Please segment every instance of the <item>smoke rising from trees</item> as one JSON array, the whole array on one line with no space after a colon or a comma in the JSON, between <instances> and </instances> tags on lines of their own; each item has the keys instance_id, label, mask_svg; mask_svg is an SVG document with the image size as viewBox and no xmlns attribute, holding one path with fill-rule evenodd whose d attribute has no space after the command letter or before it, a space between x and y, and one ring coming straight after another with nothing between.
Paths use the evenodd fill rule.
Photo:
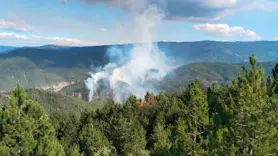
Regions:
<instances>
[{"instance_id":1,"label":"smoke rising from trees","mask_svg":"<svg viewBox=\"0 0 278 156\"><path fill-rule=\"evenodd\" d=\"M98 71L90 73L89 78L85 81L86 87L90 90L89 99L90 101L94 97L99 86L98 82L103 79L108 80L108 86L112 89L113 93L113 97L116 102L123 103L130 94L135 95L140 98L144 96L147 91L155 92L154 88L150 85L146 85L146 82L151 81L159 81L170 71L174 68L169 62L166 58L163 52L161 52L153 42L156 31L159 27L159 23L164 17L164 12L154 5L150 5L144 12L136 14L132 18L132 27L131 31L125 32L121 35L133 37L137 43L131 48L124 48L112 47L108 49L107 54L110 59L110 63L102 67L98 67Z\"/></svg>"}]
</instances>

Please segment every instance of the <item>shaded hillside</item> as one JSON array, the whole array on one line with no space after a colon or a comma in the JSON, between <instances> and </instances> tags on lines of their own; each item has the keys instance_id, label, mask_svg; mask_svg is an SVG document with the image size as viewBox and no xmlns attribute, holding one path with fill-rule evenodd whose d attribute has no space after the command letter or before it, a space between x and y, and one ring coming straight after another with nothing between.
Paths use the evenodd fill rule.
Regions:
<instances>
[{"instance_id":1,"label":"shaded hillside","mask_svg":"<svg viewBox=\"0 0 278 156\"><path fill-rule=\"evenodd\" d=\"M193 80L198 79L203 82L205 86L209 86L213 83L220 85L225 85L230 84L232 80L236 77L238 73L244 65L246 68L250 68L250 65L247 63L236 64L232 64L217 62L203 62L201 63L194 63L187 65L182 66L176 69L167 75L162 81L149 82L154 86L156 90L161 91L179 91L185 89L189 83ZM63 88L60 92L65 95L78 97L78 95L82 95L82 99L86 99L88 95L88 90L87 90L83 81ZM266 62L260 63L265 70L265 76L269 75L276 62Z\"/></svg>"},{"instance_id":2,"label":"shaded hillside","mask_svg":"<svg viewBox=\"0 0 278 156\"><path fill-rule=\"evenodd\" d=\"M102 101L96 101L90 102L90 103L80 99L68 96L62 95L63 94L53 92L36 89L29 89L27 90L26 90L28 97L29 98L34 101L39 103L45 109L48 114L54 114L52 113L62 112L73 113L77 115L79 115L86 109L94 109L102 107ZM0 105L4 105L8 104L9 97L10 93L0 93Z\"/></svg>"},{"instance_id":3,"label":"shaded hillside","mask_svg":"<svg viewBox=\"0 0 278 156\"><path fill-rule=\"evenodd\" d=\"M87 68L81 68L73 66L70 68L56 67L52 67L42 68L35 63L23 57L14 57L6 59L0 59L0 90L5 91L9 91L15 87L17 83L22 84L25 88L29 88L40 87L45 88L50 87L55 84L65 81L71 82L86 78L87 74L90 70Z\"/></svg>"},{"instance_id":4,"label":"shaded hillside","mask_svg":"<svg viewBox=\"0 0 278 156\"><path fill-rule=\"evenodd\" d=\"M108 63L109 61L105 51L112 46L75 47L66 47L54 45L45 45L47 46L18 48L6 53L0 54L0 90L5 91L9 91L15 87L19 81L25 88L50 88L54 85L63 82L83 81L87 77L87 73L91 70L91 66L100 66ZM253 42L227 42L205 41L200 42L183 42L179 43L171 42L158 42L158 48L165 52L168 59L170 60L174 60L180 64L188 64L196 62L215 62L238 63L246 61L251 54L254 53L260 62L278 60L278 53L276 47L278 47L278 42L263 41ZM119 45L116 47L129 49L133 45Z\"/></svg>"},{"instance_id":5,"label":"shaded hillside","mask_svg":"<svg viewBox=\"0 0 278 156\"><path fill-rule=\"evenodd\" d=\"M221 85L230 84L232 80L236 77L238 73L242 68L242 66L245 66L248 70L250 67L249 63L233 64L214 62L204 62L202 63L195 63L179 67L157 84L156 85L157 88L162 90L171 91L182 90L187 87L187 86L192 80L197 79L201 80L204 84L205 86L209 86L213 83ZM262 65L265 70L265 76L270 75L271 73L272 68L274 67L277 62L275 61L271 61L273 62L263 62L258 65Z\"/></svg>"},{"instance_id":6,"label":"shaded hillside","mask_svg":"<svg viewBox=\"0 0 278 156\"><path fill-rule=\"evenodd\" d=\"M105 58L104 47L94 47L92 51L91 47L73 48L66 49L62 48L51 48L47 47L33 48L20 48L12 51L8 53L4 53L0 55L0 90L5 91L9 91L13 89L19 81L25 88L42 88L48 88L54 85L64 81L69 82L81 80L85 79L87 76L87 74L90 70L90 66L94 65L98 66L106 63Z\"/></svg>"},{"instance_id":7,"label":"shaded hillside","mask_svg":"<svg viewBox=\"0 0 278 156\"><path fill-rule=\"evenodd\" d=\"M17 57L23 57L31 61L37 65L39 67L43 69L53 67L58 68L56 67L70 68L75 67L84 68L88 68L93 64L98 65L102 65L108 62L105 56L105 52L107 47L103 46L97 46L95 47L84 47L60 48L19 48L9 52L9 53L2 54L0 55L0 59L7 59Z\"/></svg>"},{"instance_id":8,"label":"shaded hillside","mask_svg":"<svg viewBox=\"0 0 278 156\"><path fill-rule=\"evenodd\" d=\"M86 88L84 81L80 81L82 82L79 82L75 84L70 85L65 87L60 90L60 93L64 95L76 97L76 98L80 98L84 100L88 100L89 91Z\"/></svg>"},{"instance_id":9,"label":"shaded hillside","mask_svg":"<svg viewBox=\"0 0 278 156\"><path fill-rule=\"evenodd\" d=\"M94 98L93 96L92 100L100 100L105 101L115 96L119 99L127 99L132 93L134 89L129 84L120 81L115 84L114 89L118 91L117 92L113 92L113 90L106 84L110 82L108 82L103 80L99 80L97 85L99 86L94 94ZM89 91L86 87L84 81L82 81L65 87L59 91L62 94L67 96L71 96L77 98L79 98L85 100L89 100Z\"/></svg>"}]
</instances>

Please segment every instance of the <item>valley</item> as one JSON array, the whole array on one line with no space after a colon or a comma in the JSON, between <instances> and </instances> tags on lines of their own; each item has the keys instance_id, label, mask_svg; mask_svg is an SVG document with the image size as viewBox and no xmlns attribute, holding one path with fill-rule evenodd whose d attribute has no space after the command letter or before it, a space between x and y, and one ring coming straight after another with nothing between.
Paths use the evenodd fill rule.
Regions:
<instances>
[{"instance_id":1,"label":"valley","mask_svg":"<svg viewBox=\"0 0 278 156\"><path fill-rule=\"evenodd\" d=\"M93 67L103 66L111 61L107 56L107 52L111 47L115 47L125 49L130 48L134 45L129 44L127 45L103 46L83 47L64 47L49 45L38 47L29 47L17 48L8 52L0 54L0 91L10 91L19 83L23 85L26 89L33 88L49 89L54 88L54 91L58 91L72 83L84 81ZM276 47L278 47L278 42L272 41L244 42L227 42L203 41L201 42L183 42L179 43L171 42L158 42L157 45L160 50L164 52L169 61L174 60L181 66L174 71L176 78L167 76L164 80L165 86L158 86L162 89L167 89L167 84L179 86L178 83L186 85L191 80L197 77L209 84L213 81L218 82L230 81L233 76L241 69L242 63L248 61L248 56L254 53L258 58L258 62L271 62L264 65L268 74L273 64L278 58Z\"/></svg>"}]
</instances>

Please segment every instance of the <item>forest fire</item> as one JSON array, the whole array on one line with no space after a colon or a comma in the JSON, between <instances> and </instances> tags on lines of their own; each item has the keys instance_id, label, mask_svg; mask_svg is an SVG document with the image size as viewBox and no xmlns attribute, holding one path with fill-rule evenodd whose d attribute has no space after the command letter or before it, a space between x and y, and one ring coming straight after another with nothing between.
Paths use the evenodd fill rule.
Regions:
<instances>
[{"instance_id":1,"label":"forest fire","mask_svg":"<svg viewBox=\"0 0 278 156\"><path fill-rule=\"evenodd\" d=\"M156 102L156 98L154 94L147 92L146 97L145 95L145 99L142 100L141 98L139 101L139 108L142 109L144 107L154 105Z\"/></svg>"}]
</instances>

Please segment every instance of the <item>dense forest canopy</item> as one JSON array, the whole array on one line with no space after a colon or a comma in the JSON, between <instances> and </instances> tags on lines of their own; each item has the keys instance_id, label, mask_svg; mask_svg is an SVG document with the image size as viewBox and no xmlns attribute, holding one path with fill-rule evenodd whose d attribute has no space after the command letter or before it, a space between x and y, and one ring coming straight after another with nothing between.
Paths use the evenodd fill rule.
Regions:
<instances>
[{"instance_id":1,"label":"dense forest canopy","mask_svg":"<svg viewBox=\"0 0 278 156\"><path fill-rule=\"evenodd\" d=\"M29 97L19 84L9 97L9 102L2 106L0 113L0 155L68 155L72 156L85 155L170 155L264 155L278 155L278 110L278 64L272 68L272 73L266 79L263 67L257 65L257 60L253 54L249 59L250 66L242 68L230 85L219 86L215 84L206 89L200 80L193 80L184 91L171 93L161 92L158 96L148 92L143 100L132 95L124 104L118 104L111 100L102 107L97 109L82 109L80 113L61 111L45 111L48 101L37 95L45 95L41 93ZM29 98L44 100L38 100L45 103L41 106ZM0 105L5 100L1 98ZM50 96L54 99L59 97ZM31 94L34 90L27 92Z\"/></svg>"}]
</instances>

